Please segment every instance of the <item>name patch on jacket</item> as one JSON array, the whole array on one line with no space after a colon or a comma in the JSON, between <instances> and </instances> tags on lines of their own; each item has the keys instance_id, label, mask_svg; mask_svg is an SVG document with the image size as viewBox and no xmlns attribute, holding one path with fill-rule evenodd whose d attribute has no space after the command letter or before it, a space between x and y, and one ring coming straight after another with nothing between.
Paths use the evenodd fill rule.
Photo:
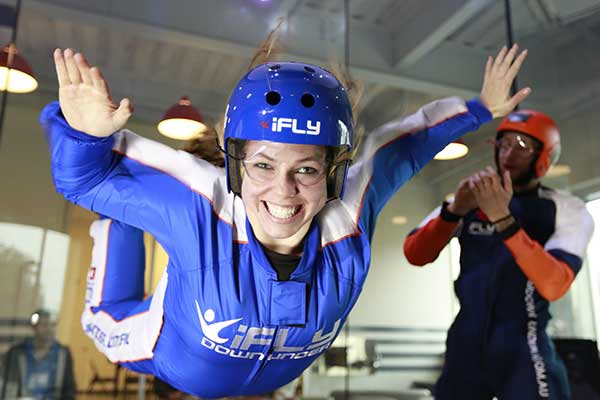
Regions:
<instances>
[{"instance_id":1,"label":"name patch on jacket","mask_svg":"<svg viewBox=\"0 0 600 400\"><path fill-rule=\"evenodd\" d=\"M493 224L486 222L476 221L472 221L468 226L468 233L472 235L483 236L490 236L494 234L495 228Z\"/></svg>"}]
</instances>

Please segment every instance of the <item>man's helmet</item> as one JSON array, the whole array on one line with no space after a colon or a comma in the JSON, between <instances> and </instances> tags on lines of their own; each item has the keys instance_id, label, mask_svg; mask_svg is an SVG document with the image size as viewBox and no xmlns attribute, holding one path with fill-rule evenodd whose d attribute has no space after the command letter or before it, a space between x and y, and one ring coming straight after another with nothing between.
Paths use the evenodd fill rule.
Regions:
<instances>
[{"instance_id":1,"label":"man's helmet","mask_svg":"<svg viewBox=\"0 0 600 400\"><path fill-rule=\"evenodd\" d=\"M497 129L497 140L501 137L504 132L509 131L519 132L527 135L537 140L542 146L535 161L534 176L541 179L558 160L561 152L560 135L557 125L549 116L542 112L531 110L519 110L511 113L502 120Z\"/></svg>"},{"instance_id":2,"label":"man's helmet","mask_svg":"<svg viewBox=\"0 0 600 400\"><path fill-rule=\"evenodd\" d=\"M241 191L241 160L244 156L240 140L269 141L294 144L306 144L327 146L330 160L340 159L339 155L352 151L354 125L351 106L345 89L337 79L328 71L316 65L292 62L279 62L259 65L247 73L236 86L230 98L225 114L224 137L228 189L239 195ZM347 173L350 162L349 157L340 157L344 159L334 166L327 178L328 197L342 197Z\"/></svg>"}]
</instances>

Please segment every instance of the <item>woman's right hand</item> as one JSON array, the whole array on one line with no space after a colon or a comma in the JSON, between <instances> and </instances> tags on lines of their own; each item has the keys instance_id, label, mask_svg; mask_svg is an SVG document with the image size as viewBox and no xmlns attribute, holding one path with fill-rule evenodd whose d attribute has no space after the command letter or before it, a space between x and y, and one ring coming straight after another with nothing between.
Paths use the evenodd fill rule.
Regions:
<instances>
[{"instance_id":1,"label":"woman's right hand","mask_svg":"<svg viewBox=\"0 0 600 400\"><path fill-rule=\"evenodd\" d=\"M90 67L84 56L80 53L74 54L70 48L63 51L57 48L54 52L54 58L59 86L59 101L62 112L67 122L72 128L96 137L106 137L123 128L132 113L132 107L128 98L122 99L118 107L113 102L107 83L98 68Z\"/></svg>"}]
</instances>

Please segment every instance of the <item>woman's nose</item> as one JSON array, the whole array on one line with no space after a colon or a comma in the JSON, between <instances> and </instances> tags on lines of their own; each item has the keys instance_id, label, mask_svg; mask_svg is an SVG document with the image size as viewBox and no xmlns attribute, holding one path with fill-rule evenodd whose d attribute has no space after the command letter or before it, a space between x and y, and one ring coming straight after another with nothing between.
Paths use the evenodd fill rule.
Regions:
<instances>
[{"instance_id":1,"label":"woman's nose","mask_svg":"<svg viewBox=\"0 0 600 400\"><path fill-rule=\"evenodd\" d=\"M296 180L294 172L286 171L278 171L276 176L276 180L275 184L278 191L281 195L288 196L292 196L298 193Z\"/></svg>"}]
</instances>

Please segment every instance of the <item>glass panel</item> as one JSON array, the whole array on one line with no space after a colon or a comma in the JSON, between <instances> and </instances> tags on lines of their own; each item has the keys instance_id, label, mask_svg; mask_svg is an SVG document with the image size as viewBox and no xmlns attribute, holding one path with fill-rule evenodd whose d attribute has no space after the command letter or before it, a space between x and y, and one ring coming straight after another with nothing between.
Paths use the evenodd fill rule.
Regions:
<instances>
[{"instance_id":1,"label":"glass panel","mask_svg":"<svg viewBox=\"0 0 600 400\"><path fill-rule=\"evenodd\" d=\"M37 277L40 267L40 260L44 234L44 230L40 228L6 223L0 223L0 293L4 300L0 302L0 318L8 325L12 327L9 333L13 333L18 319L26 320L31 312L39 305L36 300L39 295L39 288L37 284Z\"/></svg>"},{"instance_id":2,"label":"glass panel","mask_svg":"<svg viewBox=\"0 0 600 400\"><path fill-rule=\"evenodd\" d=\"M41 305L46 309L58 315L61 307L63 292L63 286L65 282L65 277L69 247L69 236L63 233L51 231L47 231L44 244L43 256L39 281L41 294Z\"/></svg>"}]
</instances>

